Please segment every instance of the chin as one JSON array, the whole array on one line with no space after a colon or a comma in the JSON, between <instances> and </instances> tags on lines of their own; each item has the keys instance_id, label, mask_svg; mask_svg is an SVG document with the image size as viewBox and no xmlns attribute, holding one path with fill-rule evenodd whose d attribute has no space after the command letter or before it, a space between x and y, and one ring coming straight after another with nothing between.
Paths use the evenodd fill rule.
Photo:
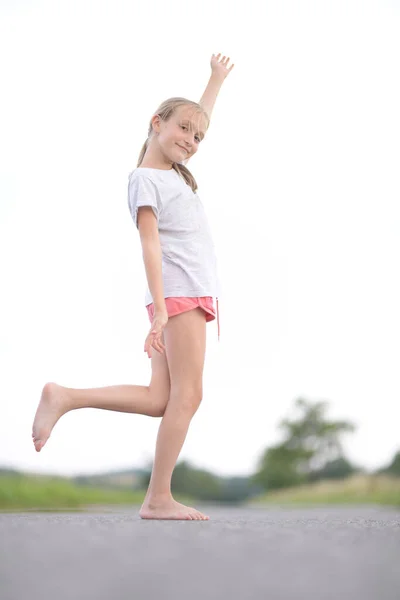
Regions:
<instances>
[{"instance_id":1,"label":"chin","mask_svg":"<svg viewBox=\"0 0 400 600\"><path fill-rule=\"evenodd\" d=\"M184 151L181 150L177 144L177 151L180 155L184 157L183 159L186 159L188 156L188 152Z\"/></svg>"}]
</instances>

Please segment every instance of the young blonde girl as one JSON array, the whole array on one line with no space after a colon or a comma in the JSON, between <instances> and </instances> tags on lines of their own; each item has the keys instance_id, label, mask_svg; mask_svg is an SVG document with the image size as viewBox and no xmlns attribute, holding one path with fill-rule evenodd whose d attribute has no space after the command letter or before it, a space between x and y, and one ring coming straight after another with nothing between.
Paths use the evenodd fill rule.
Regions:
<instances>
[{"instance_id":1,"label":"young blonde girl","mask_svg":"<svg viewBox=\"0 0 400 600\"><path fill-rule=\"evenodd\" d=\"M56 422L68 411L86 407L133 413L162 418L157 438L155 456L150 483L139 514L142 519L168 519L207 520L209 516L174 500L171 491L171 477L191 421L199 406L203 393L202 384L206 339L206 323L216 318L213 297L218 295L218 279L213 243L202 203L197 194L197 183L185 165L197 151L208 128L213 107L221 85L234 66L228 67L229 57L212 55L210 80L199 103L182 98L171 98L162 103L151 119L147 138L140 153L136 169L129 175L128 198L130 212L139 232L148 285L145 300L151 327L144 344L144 350L151 359L152 376L149 386L121 385L90 389L72 389L50 382L44 386L33 424L32 436L37 453L43 448Z\"/></svg>"}]
</instances>

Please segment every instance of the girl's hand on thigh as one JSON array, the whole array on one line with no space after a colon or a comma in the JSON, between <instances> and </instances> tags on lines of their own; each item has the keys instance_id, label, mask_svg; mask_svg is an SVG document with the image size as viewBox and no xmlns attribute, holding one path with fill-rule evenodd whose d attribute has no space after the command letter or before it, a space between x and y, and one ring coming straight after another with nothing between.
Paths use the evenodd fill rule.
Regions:
<instances>
[{"instance_id":1,"label":"girl's hand on thigh","mask_svg":"<svg viewBox=\"0 0 400 600\"><path fill-rule=\"evenodd\" d=\"M155 350L161 353L163 353L165 349L165 346L162 340L163 331L168 321L168 314L166 310L162 311L155 312L151 328L149 333L146 338L144 347L144 351L147 352L149 358L151 358L151 349L153 346Z\"/></svg>"}]
</instances>

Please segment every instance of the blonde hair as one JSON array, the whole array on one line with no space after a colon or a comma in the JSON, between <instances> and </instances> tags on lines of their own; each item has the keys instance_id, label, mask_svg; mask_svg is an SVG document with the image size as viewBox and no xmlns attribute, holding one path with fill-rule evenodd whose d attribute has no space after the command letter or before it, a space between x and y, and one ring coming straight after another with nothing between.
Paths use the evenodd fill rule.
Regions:
<instances>
[{"instance_id":1,"label":"blonde hair","mask_svg":"<svg viewBox=\"0 0 400 600\"><path fill-rule=\"evenodd\" d=\"M181 106L190 106L194 108L196 113L201 113L206 117L208 129L210 118L200 104L182 97L174 97L163 101L154 114L159 116L163 121L167 121L174 113L177 108ZM197 184L194 177L186 166L182 164L174 162L172 166L183 178L188 185L192 188L193 192L197 192ZM153 132L152 122L150 121L148 132L148 137L143 145L138 158L137 167L140 167L147 149L148 144Z\"/></svg>"}]
</instances>

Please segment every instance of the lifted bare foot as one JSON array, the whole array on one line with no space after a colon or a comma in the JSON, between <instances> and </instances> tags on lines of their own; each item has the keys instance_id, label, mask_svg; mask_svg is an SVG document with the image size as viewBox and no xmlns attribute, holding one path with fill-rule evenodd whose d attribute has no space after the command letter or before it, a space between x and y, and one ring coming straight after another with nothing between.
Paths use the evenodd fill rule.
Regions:
<instances>
[{"instance_id":1,"label":"lifted bare foot","mask_svg":"<svg viewBox=\"0 0 400 600\"><path fill-rule=\"evenodd\" d=\"M186 506L178 502L171 498L171 499L164 503L158 504L157 503L153 504L151 501L145 500L139 512L140 517L143 519L160 519L165 520L169 519L178 520L209 520L209 517L191 507Z\"/></svg>"},{"instance_id":2,"label":"lifted bare foot","mask_svg":"<svg viewBox=\"0 0 400 600\"><path fill-rule=\"evenodd\" d=\"M32 430L32 436L36 451L40 452L49 437L54 426L61 416L69 410L69 397L65 389L53 382L45 383L42 392L41 399L38 406L35 417Z\"/></svg>"}]
</instances>

